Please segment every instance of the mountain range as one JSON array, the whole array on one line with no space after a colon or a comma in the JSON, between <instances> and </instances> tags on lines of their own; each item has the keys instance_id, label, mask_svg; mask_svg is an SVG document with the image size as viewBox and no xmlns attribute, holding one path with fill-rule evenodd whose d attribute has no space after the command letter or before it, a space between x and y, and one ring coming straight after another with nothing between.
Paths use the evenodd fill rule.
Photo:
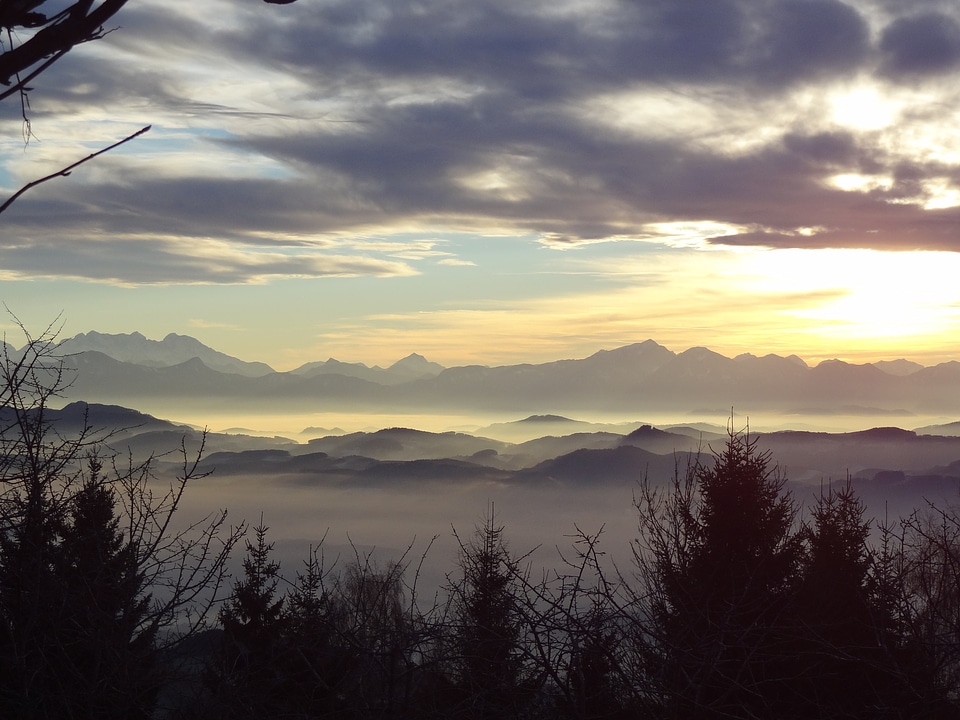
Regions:
<instances>
[{"instance_id":1,"label":"mountain range","mask_svg":"<svg viewBox=\"0 0 960 720\"><path fill-rule=\"evenodd\" d=\"M480 365L445 368L415 353L386 368L334 360L308 363L290 372L276 372L266 364L242 361L209 348L192 337L172 334L157 342L138 334L112 335L89 332L63 342L66 364L78 373L67 398L137 406L139 400L161 398L198 407L213 402L222 407L271 410L299 409L354 410L438 410L558 413L582 410L629 412L661 411L716 412L735 407L751 412L839 414L933 414L956 416L960 407L960 362L953 361L926 368L906 360L856 365L833 359L811 367L797 356L743 354L730 358L700 346L677 353L651 340L599 352L585 358L491 367Z\"/></svg>"}]
</instances>

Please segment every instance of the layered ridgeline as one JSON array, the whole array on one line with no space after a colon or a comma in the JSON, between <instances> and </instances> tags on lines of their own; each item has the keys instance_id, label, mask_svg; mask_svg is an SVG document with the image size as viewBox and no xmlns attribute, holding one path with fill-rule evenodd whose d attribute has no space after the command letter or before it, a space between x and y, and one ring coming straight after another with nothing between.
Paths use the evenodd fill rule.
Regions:
<instances>
[{"instance_id":1,"label":"layered ridgeline","mask_svg":"<svg viewBox=\"0 0 960 720\"><path fill-rule=\"evenodd\" d=\"M62 348L77 376L67 398L138 406L140 399L158 398L198 407L216 399L217 405L280 412L288 409L425 410L540 412L589 411L638 412L671 410L689 412L739 407L753 412L875 414L952 414L960 404L960 362L953 361L926 368L906 360L857 365L831 359L812 367L796 356L742 354L731 359L701 346L676 353L651 340L611 350L602 350L586 358L493 367L479 365L445 368L415 353L386 368L334 360L312 362L288 372L276 372L263 363L245 362L216 351L191 338L172 334L158 342L138 334L116 335L85 333L66 341Z\"/></svg>"},{"instance_id":2,"label":"layered ridgeline","mask_svg":"<svg viewBox=\"0 0 960 720\"><path fill-rule=\"evenodd\" d=\"M301 487L414 487L437 482L453 488L477 482L517 488L578 489L617 487L630 491L642 477L656 484L666 483L691 460L723 445L724 428L697 423L659 428L646 424L595 424L554 416L536 416L466 432L433 432L397 427L347 433L308 427L294 436L258 436L234 432L207 432L119 406L74 401L60 410L47 410L45 418L58 433L69 436L87 426L110 433L105 444L120 456L153 457L176 472L182 462L181 453L169 451L182 445L194 452L204 440L205 454L198 469L224 480L240 477L270 478L270 482ZM872 513L908 513L926 501L955 497L960 478L960 436L942 434L956 429L944 426L907 430L886 427L854 432L785 431L753 433L760 449L773 453L800 497L812 496L818 488L850 478ZM508 439L525 435L536 435L520 442ZM6 411L0 413L0 421L9 422Z\"/></svg>"}]
</instances>

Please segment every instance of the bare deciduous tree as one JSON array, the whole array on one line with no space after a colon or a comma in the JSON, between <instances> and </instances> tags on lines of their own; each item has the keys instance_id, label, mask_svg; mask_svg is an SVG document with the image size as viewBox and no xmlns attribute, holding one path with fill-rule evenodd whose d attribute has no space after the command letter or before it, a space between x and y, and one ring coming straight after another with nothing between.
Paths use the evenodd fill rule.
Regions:
<instances>
[{"instance_id":1,"label":"bare deciduous tree","mask_svg":"<svg viewBox=\"0 0 960 720\"><path fill-rule=\"evenodd\" d=\"M215 511L200 520L178 525L178 514L187 486L201 476L196 470L203 444L194 456L182 445L182 471L172 480L162 481L155 471L157 458L117 460L106 444L112 432L96 430L87 417L80 428L59 428L53 418L54 405L71 380L52 326L35 338L24 330L27 343L19 353L5 343L0 360L0 660L0 684L5 708L15 708L24 717L71 717L93 712L64 679L72 676L113 689L115 707L126 707L126 716L148 711L163 678L159 665L142 664L135 701L124 694L135 692L116 677L98 677L78 643L100 657L132 658L172 648L204 626L219 595L228 554L242 533L226 525L226 510ZM131 663L104 662L97 665L104 673L129 671ZM98 630L111 624L122 633L106 633Z\"/></svg>"}]
</instances>

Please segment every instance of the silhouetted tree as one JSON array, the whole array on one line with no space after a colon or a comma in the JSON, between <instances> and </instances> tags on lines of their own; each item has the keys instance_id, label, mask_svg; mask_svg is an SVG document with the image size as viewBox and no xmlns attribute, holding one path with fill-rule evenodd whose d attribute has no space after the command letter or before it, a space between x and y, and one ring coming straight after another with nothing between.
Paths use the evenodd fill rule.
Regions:
<instances>
[{"instance_id":1,"label":"silhouetted tree","mask_svg":"<svg viewBox=\"0 0 960 720\"><path fill-rule=\"evenodd\" d=\"M266 541L267 528L262 522L254 528L255 541L246 540L246 554L243 561L243 575L233 584L233 593L220 610L219 619L223 630L221 668L215 680L218 708L224 718L273 718L283 716L287 681L281 661L287 622L283 613L284 597L278 597L279 564L270 558L273 544Z\"/></svg>"},{"instance_id":2,"label":"silhouetted tree","mask_svg":"<svg viewBox=\"0 0 960 720\"><path fill-rule=\"evenodd\" d=\"M755 717L780 717L789 667L785 667L782 646L790 624L787 618L789 591L798 571L800 544L793 530L796 508L769 453L760 451L747 431L735 432L731 423L726 441L708 466L697 460L664 491L645 483L637 500L641 530L635 553L649 615L637 640L647 644L647 671L660 685L669 716L686 718Z\"/></svg>"},{"instance_id":3,"label":"silhouetted tree","mask_svg":"<svg viewBox=\"0 0 960 720\"><path fill-rule=\"evenodd\" d=\"M406 705L409 693L410 672L414 663L411 653L413 643L412 630L407 612L403 576L406 568L402 562L390 562L383 569L374 564L369 555L362 558L358 555L355 562L346 566L337 585L337 593L333 600L336 617L337 644L341 647L342 660L350 664L352 671L345 690L351 710L366 715L397 715Z\"/></svg>"},{"instance_id":4,"label":"silhouetted tree","mask_svg":"<svg viewBox=\"0 0 960 720\"><path fill-rule=\"evenodd\" d=\"M93 455L89 460L89 474L80 490L72 497L56 563L56 574L61 587L64 616L58 639L65 661L56 668L57 684L65 689L61 694L71 710L60 715L123 719L148 716L158 691L156 672L156 626L146 622L152 600L142 570L138 563L137 547L128 542L120 528L120 518L116 515L117 497L101 476L102 462Z\"/></svg>"},{"instance_id":5,"label":"silhouetted tree","mask_svg":"<svg viewBox=\"0 0 960 720\"><path fill-rule=\"evenodd\" d=\"M0 82L5 88L0 93L0 100L27 92L34 79L78 45L102 38L111 31L106 26L126 4L128 0L76 0L71 3L55 3L44 0L0 0L0 28L6 36L0 55ZM296 0L264 0L274 4L287 4Z\"/></svg>"},{"instance_id":6,"label":"silhouetted tree","mask_svg":"<svg viewBox=\"0 0 960 720\"><path fill-rule=\"evenodd\" d=\"M927 508L917 510L901 520L899 530L885 529L884 544L895 548L886 564L881 587L888 605L892 606L893 622L899 643L897 657L902 678L908 684L909 694L905 705L915 716L960 718L960 582L960 513L955 506L940 507L928 502Z\"/></svg>"},{"instance_id":7,"label":"silhouetted tree","mask_svg":"<svg viewBox=\"0 0 960 720\"><path fill-rule=\"evenodd\" d=\"M333 601L324 583L328 574L317 549L311 548L302 573L298 573L294 587L285 597L282 665L289 684L286 703L292 717L334 717L347 705L343 701L350 673L356 669L350 655L337 641Z\"/></svg>"},{"instance_id":8,"label":"silhouetted tree","mask_svg":"<svg viewBox=\"0 0 960 720\"><path fill-rule=\"evenodd\" d=\"M570 717L588 720L622 717L624 708L618 686L619 680L616 665L616 648L621 637L615 622L609 615L609 607L598 599L592 602L584 614L568 630L572 640L567 670L567 678L570 694Z\"/></svg>"},{"instance_id":9,"label":"silhouetted tree","mask_svg":"<svg viewBox=\"0 0 960 720\"><path fill-rule=\"evenodd\" d=\"M111 458L108 471L101 452L110 433L97 433L86 421L78 432L61 433L50 418L49 407L69 382L63 361L57 353L55 332L49 329L36 339L27 334L27 346L16 355L5 343L0 364L0 705L6 718L144 717L154 710L154 698L164 678L153 652L170 648L203 625L206 613L216 601L226 558L237 535L221 532L225 514L218 512L179 531L171 524L189 479L196 477L196 463L185 463L183 473L164 491L156 492L151 460L122 467Z\"/></svg>"},{"instance_id":10,"label":"silhouetted tree","mask_svg":"<svg viewBox=\"0 0 960 720\"><path fill-rule=\"evenodd\" d=\"M632 718L644 715L651 706L643 673L637 671L631 638L635 628L630 608L634 600L630 589L614 567L605 568L600 560L604 554L599 550L600 532L591 536L577 528L574 537L572 555L562 554L560 566L533 583L524 578L519 598L522 606L526 663L542 681L535 688L539 695L537 711L548 716L582 719L595 718Z\"/></svg>"},{"instance_id":11,"label":"silhouetted tree","mask_svg":"<svg viewBox=\"0 0 960 720\"><path fill-rule=\"evenodd\" d=\"M797 661L793 716L862 717L868 710L872 717L894 717L907 699L897 666L895 644L889 632L892 619L873 591L874 557L869 545L871 523L864 519L864 507L848 480L844 486L821 493L811 512L813 522L802 533L806 542L801 579L795 596L797 633L794 647Z\"/></svg>"},{"instance_id":12,"label":"silhouetted tree","mask_svg":"<svg viewBox=\"0 0 960 720\"><path fill-rule=\"evenodd\" d=\"M104 25L126 4L127 0L104 0L96 4L93 0L79 0L68 5L49 3L44 0L0 0L0 27L7 36L0 58L0 84L7 87L0 92L0 100L29 90L29 85L35 78L77 45L103 37L107 31Z\"/></svg>"},{"instance_id":13,"label":"silhouetted tree","mask_svg":"<svg viewBox=\"0 0 960 720\"><path fill-rule=\"evenodd\" d=\"M454 677L462 698L457 716L478 719L519 717L532 697L525 671L522 644L524 619L520 605L521 583L522 574L517 560L510 553L503 539L503 527L497 524L491 510L483 526L477 528L470 543L460 543L459 566L461 577L452 587L454 613L453 642Z\"/></svg>"}]
</instances>

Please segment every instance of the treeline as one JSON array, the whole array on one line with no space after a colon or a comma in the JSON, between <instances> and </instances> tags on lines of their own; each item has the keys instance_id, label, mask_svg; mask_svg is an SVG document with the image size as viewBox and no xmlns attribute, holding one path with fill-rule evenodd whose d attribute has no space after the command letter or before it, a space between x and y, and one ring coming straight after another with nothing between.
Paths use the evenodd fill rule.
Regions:
<instances>
[{"instance_id":1,"label":"treeline","mask_svg":"<svg viewBox=\"0 0 960 720\"><path fill-rule=\"evenodd\" d=\"M747 432L732 432L719 452L680 471L668 487L641 484L635 500L640 526L629 572L604 564L598 537L580 533L565 567L534 578L504 542L504 530L491 515L465 543L440 601L425 607L404 578L417 569L395 564L379 569L363 558L345 568L327 570L314 552L291 588L285 591L263 526L247 544L244 571L219 616L222 634L214 662L204 673L202 716L300 718L960 718L960 517L951 509L929 507L889 527L872 525L849 484L824 491L804 519L768 454L759 451Z\"/></svg>"},{"instance_id":2,"label":"treeline","mask_svg":"<svg viewBox=\"0 0 960 720\"><path fill-rule=\"evenodd\" d=\"M850 485L824 490L804 516L769 454L760 452L748 432L731 429L724 445L677 472L669 485L641 482L634 497L639 527L629 568L617 568L603 557L600 534L577 532L563 566L533 575L526 558L513 554L493 514L461 543L458 561L440 592L424 597L417 587L418 566L410 557L381 567L365 556L326 565L321 542L289 577L273 559L268 527L228 528L222 512L183 528L175 519L181 498L196 475L196 459L183 452L183 472L172 484L158 485L152 465L104 456L104 434L87 427L66 437L44 415L68 378L47 334L29 341L27 354L0 362L0 715L5 718L491 718L960 718L960 511L931 505L891 524L872 524ZM243 571L225 583L226 557L243 541Z\"/></svg>"}]
</instances>

